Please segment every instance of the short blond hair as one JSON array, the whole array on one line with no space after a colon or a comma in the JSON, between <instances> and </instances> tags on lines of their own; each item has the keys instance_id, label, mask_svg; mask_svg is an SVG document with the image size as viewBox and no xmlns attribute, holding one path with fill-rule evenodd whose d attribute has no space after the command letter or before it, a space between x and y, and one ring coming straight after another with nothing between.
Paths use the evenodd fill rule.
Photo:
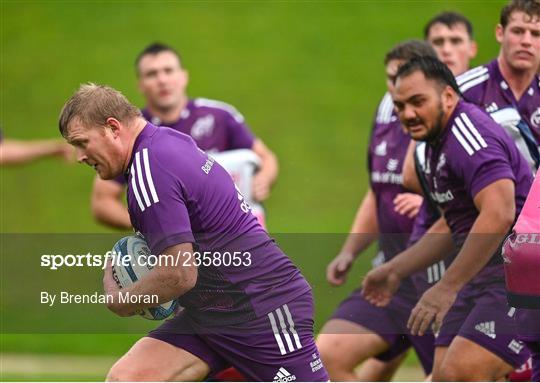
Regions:
<instances>
[{"instance_id":1,"label":"short blond hair","mask_svg":"<svg viewBox=\"0 0 540 383\"><path fill-rule=\"evenodd\" d=\"M139 109L130 103L128 99L120 92L113 88L105 85L90 84L82 84L79 88L63 106L59 119L59 129L63 137L66 137L69 125L73 119L78 119L85 127L96 126L105 126L108 118L112 117L122 122L128 122L142 115Z\"/></svg>"}]
</instances>

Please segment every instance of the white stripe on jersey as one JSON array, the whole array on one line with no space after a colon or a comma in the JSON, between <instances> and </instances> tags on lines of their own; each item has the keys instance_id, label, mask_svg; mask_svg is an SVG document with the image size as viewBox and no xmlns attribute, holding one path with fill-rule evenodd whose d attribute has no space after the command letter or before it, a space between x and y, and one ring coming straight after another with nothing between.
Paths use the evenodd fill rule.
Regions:
<instances>
[{"instance_id":1,"label":"white stripe on jersey","mask_svg":"<svg viewBox=\"0 0 540 383\"><path fill-rule=\"evenodd\" d=\"M479 142L482 147L485 148L488 146L487 144L474 125L469 118L466 113L461 113L460 115L463 120L468 127Z\"/></svg>"},{"instance_id":2,"label":"white stripe on jersey","mask_svg":"<svg viewBox=\"0 0 540 383\"><path fill-rule=\"evenodd\" d=\"M460 86L466 82L485 74L488 72L488 68L483 66L481 66L472 69L456 77L456 81L459 86Z\"/></svg>"},{"instance_id":3,"label":"white stripe on jersey","mask_svg":"<svg viewBox=\"0 0 540 383\"><path fill-rule=\"evenodd\" d=\"M160 202L154 185L152 174L150 168L148 156L148 149L144 147L143 152L143 159L146 178L152 197L154 203Z\"/></svg>"},{"instance_id":4,"label":"white stripe on jersey","mask_svg":"<svg viewBox=\"0 0 540 383\"><path fill-rule=\"evenodd\" d=\"M426 162L425 151L426 143L424 142L418 142L416 146L415 150L417 158L419 162L421 169L424 170L426 169Z\"/></svg>"},{"instance_id":5,"label":"white stripe on jersey","mask_svg":"<svg viewBox=\"0 0 540 383\"><path fill-rule=\"evenodd\" d=\"M294 327L294 322L293 320L287 304L283 305L283 306L287 319L289 326L289 330L293 335L293 336L297 349L301 349L302 347L298 334Z\"/></svg>"},{"instance_id":6,"label":"white stripe on jersey","mask_svg":"<svg viewBox=\"0 0 540 383\"><path fill-rule=\"evenodd\" d=\"M483 75L461 85L459 90L463 93L470 89L470 88L488 80L490 76L488 72L487 74Z\"/></svg>"},{"instance_id":7,"label":"white stripe on jersey","mask_svg":"<svg viewBox=\"0 0 540 383\"><path fill-rule=\"evenodd\" d=\"M232 115L235 120L239 123L243 123L244 119L243 115L233 106L224 102L203 98L195 98L194 101L194 105L198 107L212 107L226 111Z\"/></svg>"},{"instance_id":8,"label":"white stripe on jersey","mask_svg":"<svg viewBox=\"0 0 540 383\"><path fill-rule=\"evenodd\" d=\"M472 149L463 137L459 131L459 129L454 125L451 130L452 132L469 155L470 156L472 156L474 153L473 149Z\"/></svg>"},{"instance_id":9,"label":"white stripe on jersey","mask_svg":"<svg viewBox=\"0 0 540 383\"><path fill-rule=\"evenodd\" d=\"M278 329L276 323L274 316L272 312L271 311L268 315L271 325L273 333L280 350L281 355L285 355L286 351L282 340Z\"/></svg>"},{"instance_id":10,"label":"white stripe on jersey","mask_svg":"<svg viewBox=\"0 0 540 383\"><path fill-rule=\"evenodd\" d=\"M276 313L278 317L280 325L286 341L289 351L289 352L293 352L294 351L294 347L290 336L288 332L287 331L283 315L279 307L277 310L276 308Z\"/></svg>"},{"instance_id":11,"label":"white stripe on jersey","mask_svg":"<svg viewBox=\"0 0 540 383\"><path fill-rule=\"evenodd\" d=\"M394 105L390 94L387 92L384 96L379 106L377 115L376 120L377 123L384 124L390 123L392 115Z\"/></svg>"},{"instance_id":12,"label":"white stripe on jersey","mask_svg":"<svg viewBox=\"0 0 540 383\"><path fill-rule=\"evenodd\" d=\"M455 117L455 122L459 129L463 134L467 140L473 147L475 151L477 151L481 149L480 145L479 144L473 136L471 132L466 128L464 124L459 117Z\"/></svg>"},{"instance_id":13,"label":"white stripe on jersey","mask_svg":"<svg viewBox=\"0 0 540 383\"><path fill-rule=\"evenodd\" d=\"M146 205L148 208L151 204L146 188L143 181L143 176L141 168L140 159L140 152L137 152L135 156L135 162L139 187L142 193Z\"/></svg>"},{"instance_id":14,"label":"white stripe on jersey","mask_svg":"<svg viewBox=\"0 0 540 383\"><path fill-rule=\"evenodd\" d=\"M138 204L142 212L143 211L145 210L145 206L143 204L139 194L138 191L136 184L136 178L135 169L132 163L131 168L131 180L132 188Z\"/></svg>"}]
</instances>

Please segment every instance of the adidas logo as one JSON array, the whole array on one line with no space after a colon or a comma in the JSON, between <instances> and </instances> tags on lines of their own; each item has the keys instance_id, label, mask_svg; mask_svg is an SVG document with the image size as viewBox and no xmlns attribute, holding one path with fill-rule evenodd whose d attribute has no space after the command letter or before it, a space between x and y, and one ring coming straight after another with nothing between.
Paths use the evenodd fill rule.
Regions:
<instances>
[{"instance_id":1,"label":"adidas logo","mask_svg":"<svg viewBox=\"0 0 540 383\"><path fill-rule=\"evenodd\" d=\"M497 338L496 337L495 328L495 322L493 321L489 321L487 322L480 323L475 326L476 330L484 334L493 339Z\"/></svg>"},{"instance_id":2,"label":"adidas logo","mask_svg":"<svg viewBox=\"0 0 540 383\"><path fill-rule=\"evenodd\" d=\"M297 379L295 375L290 374L285 368L281 367L276 374L274 378L273 382L289 382L294 381Z\"/></svg>"}]
</instances>

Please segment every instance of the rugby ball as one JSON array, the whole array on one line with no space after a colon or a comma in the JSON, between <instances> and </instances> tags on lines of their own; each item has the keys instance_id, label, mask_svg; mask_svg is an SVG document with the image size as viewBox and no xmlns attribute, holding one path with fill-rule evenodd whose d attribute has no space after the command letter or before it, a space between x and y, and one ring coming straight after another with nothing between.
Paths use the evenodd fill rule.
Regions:
<instances>
[{"instance_id":1,"label":"rugby ball","mask_svg":"<svg viewBox=\"0 0 540 383\"><path fill-rule=\"evenodd\" d=\"M153 267L148 265L148 260L151 253L146 241L140 236L136 235L132 235L120 239L113 247L113 255L115 258L113 262L113 277L118 285L121 289L130 285L137 281L152 270ZM174 313L178 306L177 299L172 301L153 307L142 310L139 314L147 319L154 320L162 320L170 316Z\"/></svg>"}]
</instances>

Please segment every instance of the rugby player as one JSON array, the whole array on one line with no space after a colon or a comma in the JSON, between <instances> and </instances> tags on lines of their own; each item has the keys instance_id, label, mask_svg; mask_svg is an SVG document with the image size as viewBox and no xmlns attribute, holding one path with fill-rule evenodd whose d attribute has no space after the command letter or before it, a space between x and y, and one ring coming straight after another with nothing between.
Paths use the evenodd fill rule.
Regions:
<instances>
[{"instance_id":1,"label":"rugby player","mask_svg":"<svg viewBox=\"0 0 540 383\"><path fill-rule=\"evenodd\" d=\"M59 119L60 133L76 148L78 161L93 167L101 179L112 179L124 173L128 180L127 200L130 218L135 230L144 236L153 254L169 254L180 258L182 267L169 263L159 264L143 278L122 290L134 296L158 295L161 303L177 298L184 310L138 341L110 370L107 379L117 381L159 381L164 380L187 381L202 380L211 373L232 365L249 380L276 381L328 381L328 376L320 359L313 337L313 301L310 287L300 272L262 228L225 170L197 146L191 137L166 127L158 127L146 121L139 110L117 91L109 87L89 84L82 86L65 104ZM104 277L104 291L115 298L107 307L120 316L128 316L149 305L142 300L126 303L119 301L119 290L108 267ZM209 251L221 261L207 266L194 263L195 255ZM241 254L235 263L230 262L231 253Z\"/></svg>"},{"instance_id":2,"label":"rugby player","mask_svg":"<svg viewBox=\"0 0 540 383\"><path fill-rule=\"evenodd\" d=\"M496 28L496 37L501 46L498 57L487 64L470 70L457 78L457 82L466 100L482 107L498 122L512 134L523 155L528 159L532 167L537 167L540 160L538 149L540 145L540 78L537 72L540 65L540 2L532 0L513 0L501 10L500 21Z\"/></svg>"},{"instance_id":3,"label":"rugby player","mask_svg":"<svg viewBox=\"0 0 540 383\"><path fill-rule=\"evenodd\" d=\"M540 6L538 2L520 0L509 3L501 12L500 23L497 27L497 38L501 45L499 57L488 64L471 70L457 77L457 82L466 100L482 107L500 124L508 130L522 154L534 170L538 167L540 158L537 147L540 143L535 138L532 129L540 125L540 78L534 71L540 63ZM411 152L404 164L404 186L418 191L420 184L417 177L422 178L422 170L423 144L418 144L416 156L416 169L420 171L417 176ZM413 276L414 283L422 292L441 278L448 266L447 262L441 261L430 266L426 271ZM438 212L428 206L428 200L418 214L411 240L416 241L437 220ZM527 93L523 89L523 84L528 84Z\"/></svg>"},{"instance_id":4,"label":"rugby player","mask_svg":"<svg viewBox=\"0 0 540 383\"><path fill-rule=\"evenodd\" d=\"M359 207L350 233L341 251L327 267L327 278L330 284L336 286L343 284L355 258L379 236L379 253L375 262L385 262L404 249L413 223L413 218L421 202L421 198L413 194L401 195L409 199L403 215L395 211L393 202L398 194L406 192L402 185L401 168L410 138L403 130L392 105L393 80L400 65L414 57L428 55L435 57L435 53L427 42L412 40L398 45L388 52L385 58L388 91L380 105L375 119L368 152L368 159L370 175L370 186ZM390 307L380 308L373 306L362 297L359 289L352 293L338 308L331 319L323 327L317 341L323 360L332 380L345 381L390 379L393 372L390 367L380 370L386 376L374 376L373 371L354 372L357 365L373 357L386 361L391 361L413 345L427 374L431 372L433 353L433 336L427 335L422 337L410 336L405 326L408 315L418 298L411 283L402 288ZM397 368L397 363L392 362L391 366Z\"/></svg>"},{"instance_id":5,"label":"rugby player","mask_svg":"<svg viewBox=\"0 0 540 383\"><path fill-rule=\"evenodd\" d=\"M426 25L424 31L424 38L430 43L437 53L439 60L446 64L455 77L469 69L470 60L474 58L477 52L477 46L473 36L473 27L469 20L461 14L454 12L443 12L431 19ZM424 195L424 200L415 221L409 241L410 246L419 240L433 224L440 218L440 214L433 201L430 201L429 193L427 193L423 171L425 166L423 153L425 149L425 143L412 140L403 165L403 182L405 187ZM444 260L429 266L426 270L412 276L413 282L420 295L442 277L448 265ZM441 229L448 233L447 227ZM396 208L400 207L397 199Z\"/></svg>"},{"instance_id":6,"label":"rugby player","mask_svg":"<svg viewBox=\"0 0 540 383\"><path fill-rule=\"evenodd\" d=\"M189 78L187 70L183 68L180 56L172 47L158 43L154 43L143 50L136 59L136 70L139 89L146 99L146 106L142 111L144 117L155 125L169 127L191 136L202 150L213 153L237 149L252 149L260 159L259 169L252 179L252 203L264 201L269 195L271 187L278 175L278 165L276 157L260 138L255 137L244 121L244 117L232 106L222 102L203 98L189 99L186 90ZM120 177L116 180L103 180L96 176L91 201L93 215L101 222L114 227L126 229L131 228L128 212L122 201L124 178ZM262 207L257 206L261 211Z\"/></svg>"},{"instance_id":7,"label":"rugby player","mask_svg":"<svg viewBox=\"0 0 540 383\"><path fill-rule=\"evenodd\" d=\"M471 23L466 17L459 13L455 12L444 12L437 15L428 22L424 29L424 37L436 51L439 59L448 66L452 73L456 76L468 70L470 61L477 55L477 45L473 38L473 28Z\"/></svg>"},{"instance_id":8,"label":"rugby player","mask_svg":"<svg viewBox=\"0 0 540 383\"><path fill-rule=\"evenodd\" d=\"M373 304L385 306L399 286L401 279L445 257L457 245L460 250L443 277L424 293L411 313L408 326L413 334L424 334L432 323L437 331L433 381L498 380L526 361L528 355L516 338L516 329L503 298L506 294L503 269L499 252L502 239L508 231L521 209L532 180L530 167L508 134L478 107L462 100L458 86L450 70L439 60L425 57L412 60L399 69L393 98L400 120L413 139L426 142L426 175L430 194L443 212L443 216L434 226L448 225L453 236L429 236L430 231L414 245L387 263L369 273L363 283L365 297Z\"/></svg>"}]
</instances>

